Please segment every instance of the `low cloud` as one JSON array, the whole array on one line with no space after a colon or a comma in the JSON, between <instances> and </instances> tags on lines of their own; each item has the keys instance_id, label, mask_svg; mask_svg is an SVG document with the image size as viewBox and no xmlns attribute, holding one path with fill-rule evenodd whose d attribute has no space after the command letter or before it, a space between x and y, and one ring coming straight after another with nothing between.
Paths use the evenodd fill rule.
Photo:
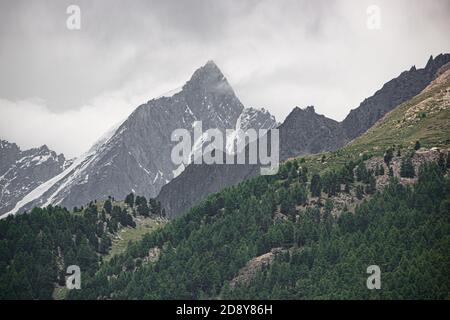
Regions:
<instances>
[{"instance_id":1,"label":"low cloud","mask_svg":"<svg viewBox=\"0 0 450 320\"><path fill-rule=\"evenodd\" d=\"M23 150L45 144L50 148L58 153L64 153L66 157L70 158L78 156L89 149L94 142L110 129L125 119L139 105L149 100L148 95L125 89L120 91L104 93L78 109L68 110L59 113L49 109L45 102L41 99L28 99L15 102L0 98L0 138L17 143ZM155 87L153 97L168 91L169 86L163 84Z\"/></svg>"},{"instance_id":2,"label":"low cloud","mask_svg":"<svg viewBox=\"0 0 450 320\"><path fill-rule=\"evenodd\" d=\"M245 106L266 107L281 122L295 106L316 105L316 111L340 121L365 98L373 94L386 82L412 66L423 67L429 56L450 51L448 14L450 6L449 0L376 0L309 1L305 0L195 0L189 1L167 0L77 0L82 16L81 31L68 31L65 25L67 5L74 3L69 0L54 1L44 0L28 1L19 0L0 4L0 138L8 139L24 147L45 144L70 156L80 154L108 128L125 117L141 103L183 84L196 69L212 58L223 71ZM373 31L366 28L367 6L376 4L381 10L381 29Z\"/></svg>"}]
</instances>

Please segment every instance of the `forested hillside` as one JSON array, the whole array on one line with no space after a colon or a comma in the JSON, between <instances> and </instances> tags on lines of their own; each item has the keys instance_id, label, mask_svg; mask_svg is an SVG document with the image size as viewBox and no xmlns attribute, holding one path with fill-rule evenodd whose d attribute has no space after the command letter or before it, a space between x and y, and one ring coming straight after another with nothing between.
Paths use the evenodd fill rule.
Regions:
<instances>
[{"instance_id":1,"label":"forested hillside","mask_svg":"<svg viewBox=\"0 0 450 320\"><path fill-rule=\"evenodd\" d=\"M329 298L447 298L450 292L450 283L446 273L449 267L450 247L450 179L444 177L446 164L425 164L421 166L417 184L413 187L401 185L394 176L383 191L370 196L375 191L371 186L375 172L368 171L366 181L354 174L364 164L363 159L358 163L349 163L336 172L332 180L324 175L309 174L299 161L288 162L278 176L264 176L248 181L210 197L184 216L174 220L165 227L145 236L143 240L130 246L126 252L103 265L93 278L87 279L82 290L71 290L69 297L85 299L143 299L256 298L272 299ZM237 284L232 290L230 283L250 259L267 253L278 247L276 259L269 267L265 267L247 284ZM333 215L333 193L347 193L355 195L360 186L362 194L369 199L356 206L354 214L345 209ZM366 268L373 264L379 265L382 271L383 290L370 291L365 288ZM307 200L317 193L322 199L316 197L315 206ZM149 260L148 255L158 251L157 259ZM347 185L345 189L333 190L333 185Z\"/></svg>"},{"instance_id":2,"label":"forested hillside","mask_svg":"<svg viewBox=\"0 0 450 320\"><path fill-rule=\"evenodd\" d=\"M291 298L378 298L391 299L448 298L450 287L446 271L450 267L449 178L444 178L449 166L449 102L450 69L445 65L434 81L421 93L398 107L384 117L366 133L348 145L333 152L293 159L283 164L276 176L256 178L211 196L182 217L174 220L161 230L146 236L142 242L134 244L122 255L103 265L97 275L86 282L83 290L71 292L70 298L125 298L167 299L174 298ZM382 290L370 291L365 287L366 269L371 264L379 265L382 272ZM253 262L265 259L267 263L250 270Z\"/></svg>"},{"instance_id":3,"label":"forested hillside","mask_svg":"<svg viewBox=\"0 0 450 320\"><path fill-rule=\"evenodd\" d=\"M157 200L129 194L123 202L110 198L105 201L93 201L84 208L74 208L72 212L60 207L34 208L31 213L0 220L0 299L41 299L58 298L81 299L203 299L243 298L260 299L445 299L450 297L450 282L447 273L450 266L450 205L449 106L450 65L447 65L427 88L411 100L402 104L376 123L369 131L346 146L333 152L290 159L282 164L277 175L257 177L212 195L179 217L166 223L164 211ZM66 267L73 264L80 266L82 274L81 290L63 290ZM366 289L367 269L372 264L381 268L381 290ZM149 219L161 222L157 227L147 228Z\"/></svg>"},{"instance_id":4,"label":"forested hillside","mask_svg":"<svg viewBox=\"0 0 450 320\"><path fill-rule=\"evenodd\" d=\"M97 271L101 261L120 250L120 242L124 235L130 233L135 236L143 232L150 231L148 227L149 221L153 222L152 227L159 224L163 214L159 204L152 200L148 201L143 197L136 197L132 194L127 197L126 201L116 201L111 198L105 201L92 202L85 208L74 208L72 212L60 207L35 208L29 213L16 216L12 216L0 221L0 299L50 299L62 290L64 295L65 280L67 267L71 265L78 265L82 271L83 277L92 275Z\"/></svg>"}]
</instances>

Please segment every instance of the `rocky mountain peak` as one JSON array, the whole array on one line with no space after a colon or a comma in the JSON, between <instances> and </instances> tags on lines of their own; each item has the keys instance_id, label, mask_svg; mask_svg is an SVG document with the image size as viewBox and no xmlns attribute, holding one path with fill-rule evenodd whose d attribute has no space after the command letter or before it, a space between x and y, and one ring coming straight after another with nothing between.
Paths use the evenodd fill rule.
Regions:
<instances>
[{"instance_id":1,"label":"rocky mountain peak","mask_svg":"<svg viewBox=\"0 0 450 320\"><path fill-rule=\"evenodd\" d=\"M207 90L207 89L215 91L218 86L228 89L232 91L231 87L228 83L226 78L216 64L211 60L206 63L206 64L195 71L188 82L183 86L183 90L189 90L201 88Z\"/></svg>"},{"instance_id":2,"label":"rocky mountain peak","mask_svg":"<svg viewBox=\"0 0 450 320\"><path fill-rule=\"evenodd\" d=\"M4 140L0 140L0 216L13 208L19 200L29 192L40 185L63 171L67 162L63 154L58 155L53 151L49 149L46 145L22 151L15 143L10 143Z\"/></svg>"},{"instance_id":3,"label":"rocky mountain peak","mask_svg":"<svg viewBox=\"0 0 450 320\"><path fill-rule=\"evenodd\" d=\"M313 106L307 106L305 109L305 111L315 113L315 107Z\"/></svg>"},{"instance_id":4,"label":"rocky mountain peak","mask_svg":"<svg viewBox=\"0 0 450 320\"><path fill-rule=\"evenodd\" d=\"M68 207L80 206L96 199L105 199L109 196L123 198L131 192L152 197L156 196L163 186L180 174L184 169L184 164L174 163L171 159L171 150L177 143L171 139L171 134L178 129L185 129L193 135L195 122L201 121L203 132L211 128L222 130L247 128L262 129L276 127L276 121L269 113L253 109L246 111L223 74L213 61L208 61L205 65L196 70L183 87L172 94L153 99L139 106L119 127L108 134L106 139L102 139L84 155L78 159L60 175L45 185L28 193L8 214L13 214L27 210L33 206L60 205ZM199 141L193 141L193 145Z\"/></svg>"},{"instance_id":5,"label":"rocky mountain peak","mask_svg":"<svg viewBox=\"0 0 450 320\"><path fill-rule=\"evenodd\" d=\"M286 118L284 122L280 126L280 147L281 145L280 159L286 159L295 156L312 153L333 150L343 145L346 141L344 133L339 123L322 115L316 114L314 106L308 106L303 109L296 107Z\"/></svg>"},{"instance_id":6,"label":"rocky mountain peak","mask_svg":"<svg viewBox=\"0 0 450 320\"><path fill-rule=\"evenodd\" d=\"M233 128L239 116L242 112L244 107L236 95L234 91L223 74L218 67L213 61L208 61L205 65L196 70L190 79L183 87L181 92L180 97L198 119L203 119L204 124L210 127L215 127L222 128L221 125L225 125L225 128Z\"/></svg>"},{"instance_id":7,"label":"rocky mountain peak","mask_svg":"<svg viewBox=\"0 0 450 320\"><path fill-rule=\"evenodd\" d=\"M38 151L41 152L49 152L50 150L46 144L43 145L37 148Z\"/></svg>"},{"instance_id":8,"label":"rocky mountain peak","mask_svg":"<svg viewBox=\"0 0 450 320\"><path fill-rule=\"evenodd\" d=\"M326 117L317 113L316 114L315 107L313 106L306 106L305 108L301 108L297 106L289 113L290 114L286 117L286 121L282 124L293 122L299 122L312 121L315 119L321 118L325 118ZM335 121L331 119L327 120L333 121Z\"/></svg>"},{"instance_id":9,"label":"rocky mountain peak","mask_svg":"<svg viewBox=\"0 0 450 320\"><path fill-rule=\"evenodd\" d=\"M435 57L434 59L432 55L431 55L424 69L433 75L435 74L438 69L450 61L450 54L446 53L448 54L440 54Z\"/></svg>"}]
</instances>

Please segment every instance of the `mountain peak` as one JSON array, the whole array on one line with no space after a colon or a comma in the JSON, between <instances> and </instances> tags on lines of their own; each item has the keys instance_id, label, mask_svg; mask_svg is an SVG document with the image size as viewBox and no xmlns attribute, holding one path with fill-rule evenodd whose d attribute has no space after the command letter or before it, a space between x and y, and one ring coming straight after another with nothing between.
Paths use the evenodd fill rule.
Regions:
<instances>
[{"instance_id":1,"label":"mountain peak","mask_svg":"<svg viewBox=\"0 0 450 320\"><path fill-rule=\"evenodd\" d=\"M215 62L212 60L208 60L204 67L206 67L206 66L219 69Z\"/></svg>"},{"instance_id":2,"label":"mountain peak","mask_svg":"<svg viewBox=\"0 0 450 320\"><path fill-rule=\"evenodd\" d=\"M313 106L307 106L304 110L308 112L311 112L315 113L315 107Z\"/></svg>"},{"instance_id":3,"label":"mountain peak","mask_svg":"<svg viewBox=\"0 0 450 320\"><path fill-rule=\"evenodd\" d=\"M209 60L205 65L196 70L189 81L185 84L183 88L188 88L203 87L207 88L209 87L213 87L216 85L223 84L229 87L229 85L225 77L213 60Z\"/></svg>"},{"instance_id":4,"label":"mountain peak","mask_svg":"<svg viewBox=\"0 0 450 320\"><path fill-rule=\"evenodd\" d=\"M426 70L431 70L432 73L436 72L439 67L445 64L450 61L450 54L448 53L442 54L442 53L433 58L433 55L430 56L425 67Z\"/></svg>"},{"instance_id":5,"label":"mountain peak","mask_svg":"<svg viewBox=\"0 0 450 320\"><path fill-rule=\"evenodd\" d=\"M305 108L301 108L297 106L291 111L292 112L288 115L293 114L302 114L306 112L307 113L311 113L316 114L314 106L306 106Z\"/></svg>"}]
</instances>

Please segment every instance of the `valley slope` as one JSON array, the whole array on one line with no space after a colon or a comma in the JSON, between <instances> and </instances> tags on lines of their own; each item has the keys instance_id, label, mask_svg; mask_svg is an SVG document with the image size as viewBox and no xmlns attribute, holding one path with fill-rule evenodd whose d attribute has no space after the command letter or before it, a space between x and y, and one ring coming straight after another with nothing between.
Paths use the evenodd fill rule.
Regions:
<instances>
[{"instance_id":1,"label":"valley slope","mask_svg":"<svg viewBox=\"0 0 450 320\"><path fill-rule=\"evenodd\" d=\"M279 127L280 141L280 161L297 156L336 150L363 133L386 114L397 106L418 94L435 78L439 69L450 61L450 54L440 54L436 58L430 57L424 69L417 69L413 67L408 71L404 71L396 78L389 81L372 96L366 99L340 123L316 113L314 107L310 106L303 109L296 107ZM204 164L191 166L178 177L163 187L157 198L166 209L168 216L173 217L181 214L211 194L219 191L225 187L234 185L244 180L259 175L259 169L253 165L208 165ZM201 183L207 180L207 184Z\"/></svg>"},{"instance_id":2,"label":"valley slope","mask_svg":"<svg viewBox=\"0 0 450 320\"><path fill-rule=\"evenodd\" d=\"M80 299L447 299L450 292L450 283L447 276L450 243L449 232L450 179L448 173L450 166L450 124L449 118L450 64L440 69L435 79L419 94L387 114L370 130L348 145L335 151L291 159L285 162L276 176L260 176L213 194L183 215L174 219L163 228L144 237L142 241L131 245L125 253L103 266L86 284L83 290L70 292L69 298ZM383 290L367 290L367 266L379 265L383 275ZM392 170L395 165L405 166L412 159L412 172L406 173L406 169ZM148 262L148 253L158 251L158 258Z\"/></svg>"}]
</instances>

